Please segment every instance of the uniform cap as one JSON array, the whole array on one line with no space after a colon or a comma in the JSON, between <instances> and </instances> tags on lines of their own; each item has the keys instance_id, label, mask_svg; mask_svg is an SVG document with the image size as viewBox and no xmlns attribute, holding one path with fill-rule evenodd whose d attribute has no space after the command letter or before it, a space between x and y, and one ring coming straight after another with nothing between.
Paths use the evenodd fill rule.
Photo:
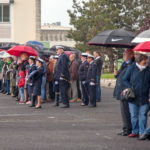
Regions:
<instances>
[{"instance_id":1,"label":"uniform cap","mask_svg":"<svg viewBox=\"0 0 150 150\"><path fill-rule=\"evenodd\" d=\"M94 55L88 54L88 58L93 58L94 59L96 57L92 56Z\"/></svg>"},{"instance_id":2,"label":"uniform cap","mask_svg":"<svg viewBox=\"0 0 150 150\"><path fill-rule=\"evenodd\" d=\"M82 53L81 56L86 57L88 57L88 54L86 53Z\"/></svg>"},{"instance_id":3,"label":"uniform cap","mask_svg":"<svg viewBox=\"0 0 150 150\"><path fill-rule=\"evenodd\" d=\"M64 49L64 47L62 46L56 46L56 50L61 49L65 50Z\"/></svg>"},{"instance_id":4,"label":"uniform cap","mask_svg":"<svg viewBox=\"0 0 150 150\"><path fill-rule=\"evenodd\" d=\"M36 60L36 57L34 56L30 56L29 59Z\"/></svg>"},{"instance_id":5,"label":"uniform cap","mask_svg":"<svg viewBox=\"0 0 150 150\"><path fill-rule=\"evenodd\" d=\"M36 60L42 63L44 63L44 60L40 58L36 59Z\"/></svg>"}]
</instances>

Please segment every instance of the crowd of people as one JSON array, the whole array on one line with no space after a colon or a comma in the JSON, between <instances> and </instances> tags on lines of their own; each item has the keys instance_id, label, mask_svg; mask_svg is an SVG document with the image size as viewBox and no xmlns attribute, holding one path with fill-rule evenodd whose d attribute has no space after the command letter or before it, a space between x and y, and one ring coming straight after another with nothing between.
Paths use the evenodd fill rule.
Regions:
<instances>
[{"instance_id":1,"label":"crowd of people","mask_svg":"<svg viewBox=\"0 0 150 150\"><path fill-rule=\"evenodd\" d=\"M146 129L147 125L148 116L148 112L150 109L150 72L149 59L147 55L139 53L134 54L133 50L126 50L123 55L124 62L118 72L115 72L115 76L117 79L116 86L114 92L114 96L117 100L121 100L120 101L121 114L123 123L122 132L118 133L118 135L125 136L127 136L131 138L137 138L140 140L150 139L150 127Z\"/></svg>"},{"instance_id":2,"label":"crowd of people","mask_svg":"<svg viewBox=\"0 0 150 150\"><path fill-rule=\"evenodd\" d=\"M101 92L100 81L103 63L103 61L100 52L96 51L92 54L89 52L78 54L73 52L69 55L66 55L63 46L57 46L56 49L57 55L52 55L49 59L32 56L28 56L28 53L23 53L18 57L9 57L5 59L0 59L0 92L15 97L19 104L27 104L31 107L38 109L42 109L42 103L49 101L54 102L54 107L66 108L70 108L70 103L79 102L81 101L81 106L87 106L92 108L97 106L97 102L101 102ZM115 76L117 80L116 85L114 92L114 97L120 101L121 114L123 123L122 132L118 133L118 135L125 136L132 138L138 137L139 141L140 140L150 139L150 127L147 129L148 112L150 108L150 71L149 60L147 55L138 53L134 54L133 50L126 50L123 55L124 62L121 67L119 71L115 71Z\"/></svg>"},{"instance_id":3,"label":"crowd of people","mask_svg":"<svg viewBox=\"0 0 150 150\"><path fill-rule=\"evenodd\" d=\"M12 97L16 97L17 104L27 104L31 107L38 109L42 108L42 103L45 103L47 101L54 101L54 106L59 106L62 108L70 108L70 103L75 102L82 101L81 107L82 106L96 107L96 103L101 101L101 96L100 79L103 62L100 53L96 51L92 55L88 53L77 54L72 52L70 55L66 55L63 46L57 46L56 49L57 55L53 55L48 58L44 57L40 58L41 57L30 56L26 53L21 53L20 57L14 57L16 56L6 58L0 60L0 92L4 94L11 95Z\"/></svg>"}]
</instances>

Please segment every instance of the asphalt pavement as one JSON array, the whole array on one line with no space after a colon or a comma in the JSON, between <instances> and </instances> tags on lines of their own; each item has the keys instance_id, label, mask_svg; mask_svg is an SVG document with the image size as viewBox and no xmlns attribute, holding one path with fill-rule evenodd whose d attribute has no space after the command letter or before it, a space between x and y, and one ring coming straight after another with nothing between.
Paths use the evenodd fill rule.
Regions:
<instances>
[{"instance_id":1,"label":"asphalt pavement","mask_svg":"<svg viewBox=\"0 0 150 150\"><path fill-rule=\"evenodd\" d=\"M150 150L150 141L140 141L126 137L119 136L115 133L121 131L121 119L120 115L119 102L112 98L113 89L108 89L106 88L102 90L102 102L98 103L98 107L96 108L81 107L79 103L71 104L71 108L67 109L58 108L54 107L51 103L44 104L42 109L38 110L30 108L26 105L20 105L16 103L15 99L5 95L0 94L0 150Z\"/></svg>"}]
</instances>

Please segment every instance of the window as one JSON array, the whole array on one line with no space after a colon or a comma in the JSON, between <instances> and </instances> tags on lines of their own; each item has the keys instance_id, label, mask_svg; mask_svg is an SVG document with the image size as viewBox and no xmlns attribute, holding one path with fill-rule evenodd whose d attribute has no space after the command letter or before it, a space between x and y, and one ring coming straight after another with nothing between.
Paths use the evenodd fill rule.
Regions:
<instances>
[{"instance_id":1,"label":"window","mask_svg":"<svg viewBox=\"0 0 150 150\"><path fill-rule=\"evenodd\" d=\"M10 22L10 6L5 4L0 4L0 22Z\"/></svg>"}]
</instances>

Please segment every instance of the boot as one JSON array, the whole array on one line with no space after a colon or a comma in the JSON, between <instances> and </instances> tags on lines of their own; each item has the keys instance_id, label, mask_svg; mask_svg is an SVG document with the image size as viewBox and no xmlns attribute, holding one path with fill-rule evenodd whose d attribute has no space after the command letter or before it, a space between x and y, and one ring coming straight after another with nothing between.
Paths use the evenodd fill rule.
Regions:
<instances>
[{"instance_id":1,"label":"boot","mask_svg":"<svg viewBox=\"0 0 150 150\"><path fill-rule=\"evenodd\" d=\"M28 107L35 107L36 96L32 96L31 98L31 102L32 102L30 106Z\"/></svg>"},{"instance_id":2,"label":"boot","mask_svg":"<svg viewBox=\"0 0 150 150\"><path fill-rule=\"evenodd\" d=\"M59 106L59 94L56 94L55 99L55 105L53 106Z\"/></svg>"}]
</instances>

